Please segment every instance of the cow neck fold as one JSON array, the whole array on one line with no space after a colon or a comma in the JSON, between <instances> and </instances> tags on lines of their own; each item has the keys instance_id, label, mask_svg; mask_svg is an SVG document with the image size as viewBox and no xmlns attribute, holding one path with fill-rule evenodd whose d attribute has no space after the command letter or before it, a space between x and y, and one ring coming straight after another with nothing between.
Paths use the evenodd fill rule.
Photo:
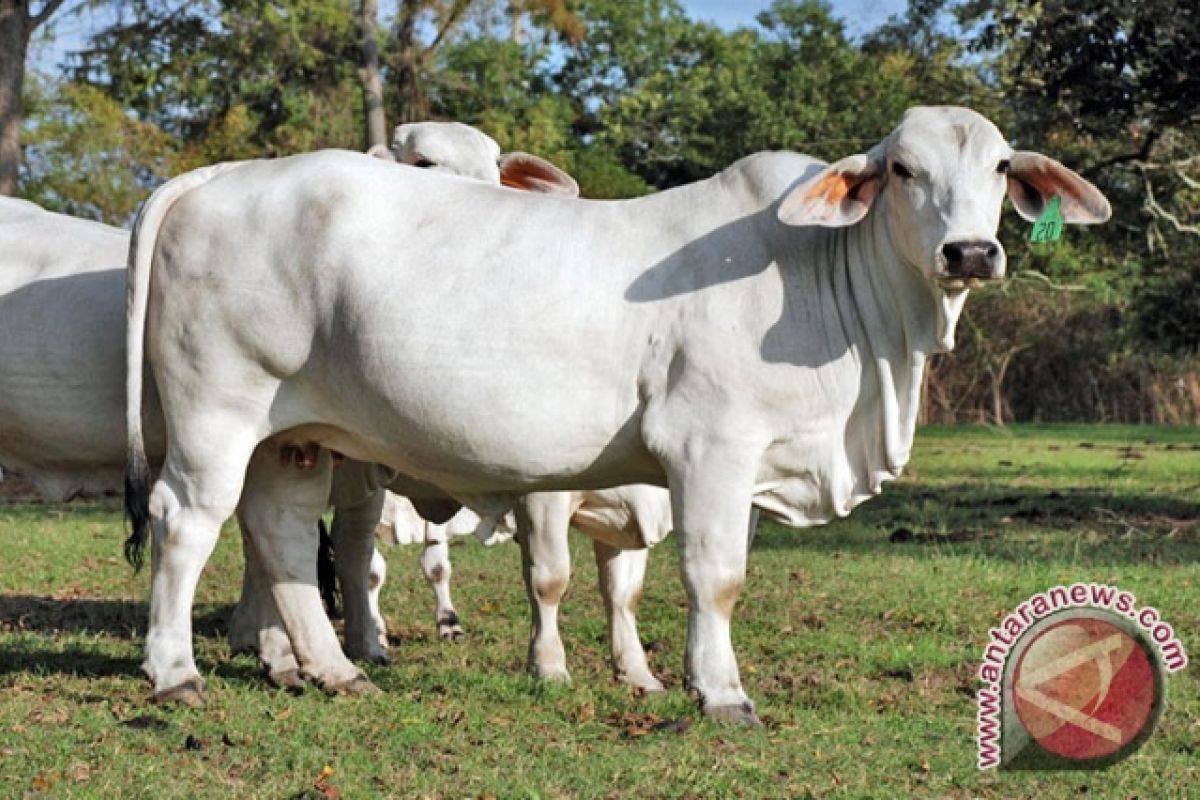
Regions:
<instances>
[{"instance_id":1,"label":"cow neck fold","mask_svg":"<svg viewBox=\"0 0 1200 800\"><path fill-rule=\"evenodd\" d=\"M847 331L860 359L863 376L860 392L848 422L845 441L847 458L855 475L853 495L878 492L882 481L895 478L909 459L919 408L922 378L928 354L943 349L946 325L953 328L953 320L947 318L938 294L918 268L902 261L888 233L885 194L861 223L830 232L835 237L836 267L844 277L832 283L843 318L856 321Z\"/></svg>"}]
</instances>

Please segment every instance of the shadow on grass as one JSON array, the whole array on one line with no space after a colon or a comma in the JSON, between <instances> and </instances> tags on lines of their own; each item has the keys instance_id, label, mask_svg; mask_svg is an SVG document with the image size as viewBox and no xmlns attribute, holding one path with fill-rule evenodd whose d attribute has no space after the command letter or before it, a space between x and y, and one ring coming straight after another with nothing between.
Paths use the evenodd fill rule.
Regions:
<instances>
[{"instance_id":1,"label":"shadow on grass","mask_svg":"<svg viewBox=\"0 0 1200 800\"><path fill-rule=\"evenodd\" d=\"M71 633L105 634L116 637L133 639L144 632L149 617L148 602L116 599L75 598L59 599L29 595L0 596L0 632ZM227 621L234 607L228 604L198 606L193 619L193 632L197 637L222 638L227 630Z\"/></svg>"},{"instance_id":2,"label":"shadow on grass","mask_svg":"<svg viewBox=\"0 0 1200 800\"><path fill-rule=\"evenodd\" d=\"M79 646L58 650L0 645L0 676L24 673L39 675L58 675L87 678L112 677L144 677L141 669L142 653L131 641L128 655L114 655ZM261 687L266 690L275 691L261 669L250 662L225 660L213 665L212 673L225 681ZM200 663L201 672L206 667Z\"/></svg>"},{"instance_id":3,"label":"shadow on grass","mask_svg":"<svg viewBox=\"0 0 1200 800\"><path fill-rule=\"evenodd\" d=\"M73 675L78 677L141 676L141 639L148 617L148 604L142 601L85 598L64 600L26 595L0 596L0 675L22 673ZM38 639L24 634L53 638L63 634L100 634L123 640L129 650L129 655L114 655L84 644L43 647ZM270 687L254 659L235 658L223 660L213 666L212 673L228 681ZM194 621L194 633L196 637L223 640L232 604L200 606ZM23 637L13 644L5 640L5 634Z\"/></svg>"},{"instance_id":4,"label":"shadow on grass","mask_svg":"<svg viewBox=\"0 0 1200 800\"><path fill-rule=\"evenodd\" d=\"M818 528L795 530L770 525L755 541L755 550L804 550L904 554L917 558L948 552L981 553L994 558L1017 561L1047 557L1047 550L1061 550L1063 534L1072 541L1086 536L1086 545L1072 557L1108 562L1140 563L1159 560L1200 560L1200 503L1175 498L1133 494L1118 495L1092 489L1081 490L1020 487L985 487L969 484L936 487L901 483L886 486L882 495L859 506L849 517Z\"/></svg>"}]
</instances>

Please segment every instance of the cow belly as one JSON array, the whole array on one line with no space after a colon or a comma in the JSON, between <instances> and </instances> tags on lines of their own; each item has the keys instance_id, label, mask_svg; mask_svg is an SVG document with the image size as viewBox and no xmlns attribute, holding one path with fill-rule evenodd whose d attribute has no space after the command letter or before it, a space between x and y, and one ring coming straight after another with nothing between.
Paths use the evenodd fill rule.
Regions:
<instances>
[{"instance_id":1,"label":"cow belly","mask_svg":"<svg viewBox=\"0 0 1200 800\"><path fill-rule=\"evenodd\" d=\"M605 376L561 368L543 355L497 361L471 356L468 343L454 357L446 350L435 356L408 343L385 353L364 353L354 358L329 359L295 387L303 409L295 415L321 419L328 428L343 431L345 439L328 433L321 443L355 457L384 463L402 473L459 493L522 492L582 483L598 486L629 482L630 471L646 480L659 479L659 469L642 444L638 428L639 410L634 369L620 368ZM335 395L320 388L329 385L332 371L334 384L344 388ZM385 368L359 369L355 364L386 364ZM622 371L629 375L623 392L618 387ZM524 362L520 370L511 364Z\"/></svg>"},{"instance_id":2,"label":"cow belly","mask_svg":"<svg viewBox=\"0 0 1200 800\"><path fill-rule=\"evenodd\" d=\"M84 270L30 281L0 296L0 465L31 479L50 500L120 490L125 460L124 269ZM152 461L158 461L162 451L162 423L154 393L148 394L147 435Z\"/></svg>"}]
</instances>

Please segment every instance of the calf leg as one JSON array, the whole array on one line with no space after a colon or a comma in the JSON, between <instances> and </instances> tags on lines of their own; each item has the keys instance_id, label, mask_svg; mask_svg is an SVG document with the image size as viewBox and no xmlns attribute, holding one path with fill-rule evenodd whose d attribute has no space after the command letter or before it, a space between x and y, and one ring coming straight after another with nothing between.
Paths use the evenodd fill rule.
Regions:
<instances>
[{"instance_id":1,"label":"calf leg","mask_svg":"<svg viewBox=\"0 0 1200 800\"><path fill-rule=\"evenodd\" d=\"M320 452L312 469L301 471L282 463L276 447L264 446L256 451L248 469L240 510L250 536L271 582L271 593L288 634L302 676L314 678L326 691L351 694L374 690L374 686L343 654L323 606L317 584L315 555L318 548L317 522L329 499L331 459L327 451Z\"/></svg>"},{"instance_id":2,"label":"calf leg","mask_svg":"<svg viewBox=\"0 0 1200 800\"><path fill-rule=\"evenodd\" d=\"M379 602L382 586L386 580L387 572L386 561L375 547L370 563L370 572L368 580L368 601L371 615L375 622L375 626L378 634L379 647L387 654L389 646L386 629L386 623L382 616Z\"/></svg>"},{"instance_id":3,"label":"calf leg","mask_svg":"<svg viewBox=\"0 0 1200 800\"><path fill-rule=\"evenodd\" d=\"M570 576L570 558L568 546L568 532L571 513L571 494L567 492L548 492L527 495L516 505L517 537L521 546L523 573L532 614L532 626L528 657L528 670L539 678L553 680L569 681L570 677L566 666L565 653L557 625L558 605L566 590Z\"/></svg>"},{"instance_id":4,"label":"calf leg","mask_svg":"<svg viewBox=\"0 0 1200 800\"><path fill-rule=\"evenodd\" d=\"M421 562L423 574L433 590L435 598L435 622L439 638L445 641L460 641L464 635L459 618L453 606L450 591L450 581L452 569L449 557L449 535L447 525L425 521L425 539Z\"/></svg>"},{"instance_id":5,"label":"calf leg","mask_svg":"<svg viewBox=\"0 0 1200 800\"><path fill-rule=\"evenodd\" d=\"M662 692L664 687L651 671L637 631L636 613L641 594L649 549L621 550L594 539L593 545L598 571L600 589L605 608L614 675L616 679L648 692Z\"/></svg>"},{"instance_id":6,"label":"calf leg","mask_svg":"<svg viewBox=\"0 0 1200 800\"><path fill-rule=\"evenodd\" d=\"M386 644L386 632L378 611L377 595L382 584L372 587L371 574L373 560L376 556L374 544L374 532L381 518L385 499L385 491L377 488L363 503L350 507L338 506L335 513L332 532L337 576L342 588L346 652L352 658L367 660L379 664L391 663ZM377 599L372 603L372 593Z\"/></svg>"}]
</instances>

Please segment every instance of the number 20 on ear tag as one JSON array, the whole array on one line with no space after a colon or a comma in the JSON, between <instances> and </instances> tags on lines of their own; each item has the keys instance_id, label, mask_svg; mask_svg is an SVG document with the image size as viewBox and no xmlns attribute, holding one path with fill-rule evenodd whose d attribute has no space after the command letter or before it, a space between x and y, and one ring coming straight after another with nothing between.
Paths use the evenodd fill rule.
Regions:
<instances>
[{"instance_id":1,"label":"number 20 on ear tag","mask_svg":"<svg viewBox=\"0 0 1200 800\"><path fill-rule=\"evenodd\" d=\"M1052 197L1044 211L1035 222L1031 235L1031 241L1036 243L1056 241L1061 237L1064 221L1060 211L1060 199L1057 195Z\"/></svg>"}]
</instances>

